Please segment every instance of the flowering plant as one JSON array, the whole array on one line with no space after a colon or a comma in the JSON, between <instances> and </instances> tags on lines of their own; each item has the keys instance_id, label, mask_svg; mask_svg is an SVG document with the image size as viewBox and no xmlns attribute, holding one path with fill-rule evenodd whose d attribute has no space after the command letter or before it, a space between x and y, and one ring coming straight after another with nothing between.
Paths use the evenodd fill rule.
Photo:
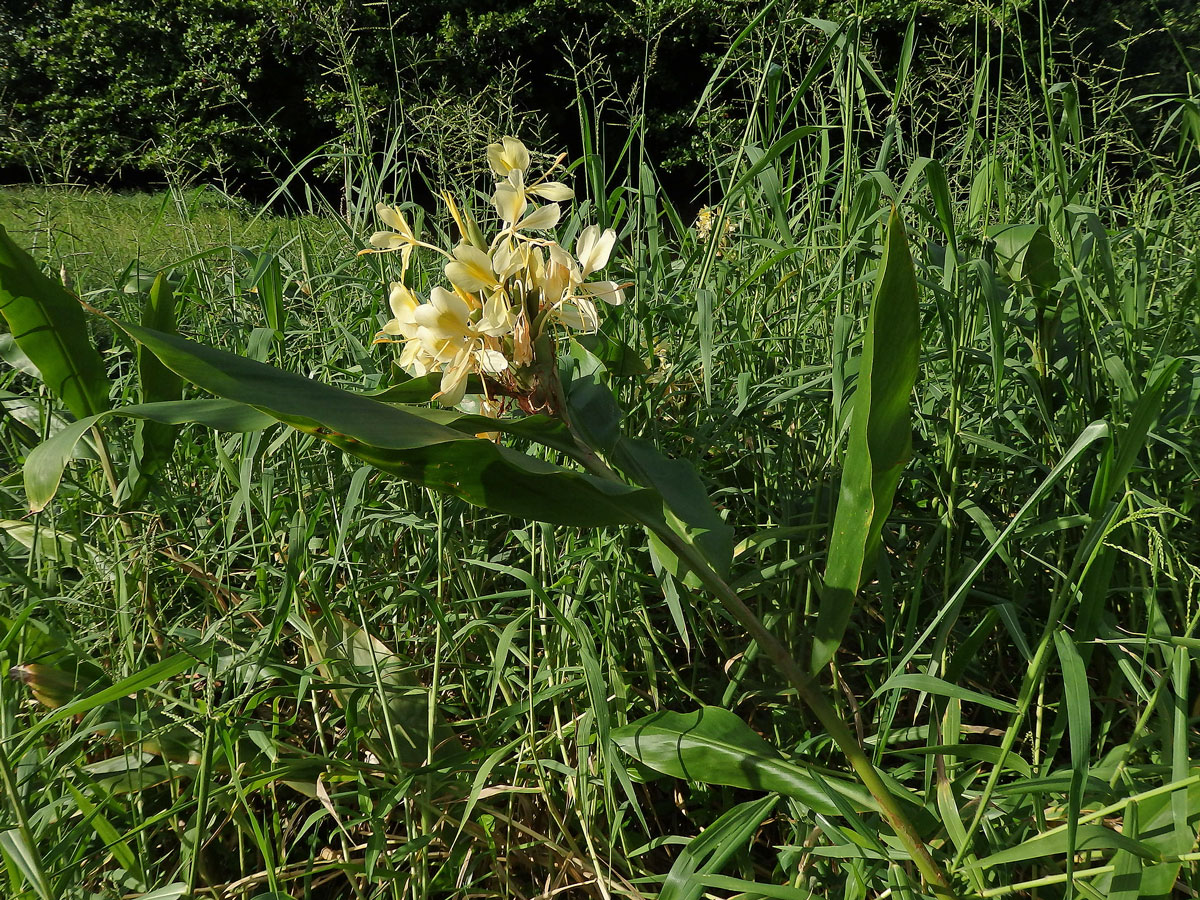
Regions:
<instances>
[{"instance_id":1,"label":"flowering plant","mask_svg":"<svg viewBox=\"0 0 1200 900\"><path fill-rule=\"evenodd\" d=\"M462 403L470 374L480 375L484 389L480 411L494 417L500 410L499 397L514 397L526 412L553 408L553 399L539 382L537 363L546 363L554 354L549 332L556 324L578 331L597 331L599 322L596 299L615 306L623 302L625 285L605 280L585 280L607 265L617 234L590 224L578 235L574 257L549 233L562 219L561 203L574 198L573 190L561 182L547 179L562 157L538 179L530 181L531 154L518 139L507 137L487 148L488 163L498 182L491 198L500 226L491 241L485 239L476 220L445 191L442 196L460 232L461 240L451 251L420 241L400 210L379 203L376 213L391 230L374 232L364 254L400 252L403 278L390 284L389 304L393 317L384 325L377 341L402 343L400 365L414 377L440 371L440 387L434 398L447 407ZM444 274L450 286L434 286L424 302L404 281L413 251L420 246L445 256Z\"/></svg>"},{"instance_id":2,"label":"flowering plant","mask_svg":"<svg viewBox=\"0 0 1200 900\"><path fill-rule=\"evenodd\" d=\"M879 814L936 895L952 898L949 880L910 818L911 804L881 777L865 748L814 678L837 648L857 590L864 577L911 443L909 398L916 375L920 334L915 273L902 222L894 209L888 223L863 350L849 444L809 671L742 600L727 578L734 554L733 530L712 504L703 482L688 461L664 457L650 441L625 435L603 363L575 341L559 365L557 330L595 331L600 323L597 302L620 304L627 284L589 279L607 265L617 234L588 225L577 237L573 255L549 234L559 222L571 188L548 178L562 158L537 180L530 179L530 154L518 140L509 137L488 147L488 163L497 180L491 200L499 226L489 241L467 209L442 194L461 238L450 251L422 241L397 208L380 205L377 212L391 231L375 232L365 253L399 253L402 273L388 294L392 314L378 340L402 344L400 363L424 383L396 385L365 395L186 339L174 332L173 292L163 275L154 282L143 324L111 320L139 349L143 395L158 400L113 408L103 361L87 339L81 306L0 233L0 309L21 346L77 418L30 452L25 463L26 493L35 512L50 503L83 435L113 415L169 427L162 441L143 441L138 470L161 464L170 453L176 427L190 422L228 431L256 431L278 422L326 442L388 474L502 513L554 524L588 527L638 525L646 530L658 569L688 585L705 588L746 631L832 738L866 791L841 783L842 800L823 806L830 814ZM725 748L706 777L714 783L768 789L761 737L725 709L703 708L694 714L656 713L609 733L618 746L660 772L693 775L684 759L685 740ZM444 255L446 285L435 285L423 301L406 280L412 255L419 247ZM811 803L826 803L834 776L826 769L822 775L771 781ZM559 453L561 464L477 437L495 428ZM421 731L388 725L389 732L411 736L399 758L434 765L433 743L410 739ZM459 406L469 389L481 394L482 416L415 406L436 398L444 406ZM25 668L20 675L44 697L58 703L45 672ZM504 399L512 399L527 416L497 421ZM181 673L191 660L182 652L155 671ZM218 398L182 399L184 379ZM436 720L430 707L396 716L426 723Z\"/></svg>"}]
</instances>

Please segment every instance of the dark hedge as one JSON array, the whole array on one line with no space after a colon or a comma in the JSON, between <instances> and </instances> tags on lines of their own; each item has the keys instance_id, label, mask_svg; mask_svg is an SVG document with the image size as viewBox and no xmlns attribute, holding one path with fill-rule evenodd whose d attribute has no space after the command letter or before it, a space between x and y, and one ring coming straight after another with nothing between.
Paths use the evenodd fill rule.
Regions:
<instances>
[{"instance_id":1,"label":"dark hedge","mask_svg":"<svg viewBox=\"0 0 1200 900\"><path fill-rule=\"evenodd\" d=\"M448 153L433 131L472 133L471 115L523 121L573 152L580 146L576 91L581 79L593 101L603 98L615 123L644 111L644 133L652 159L682 185L694 183L705 164L706 123L686 124L720 54L762 5L741 0L518 0L502 7L474 0L416 0L406 5L326 0L0 0L0 177L7 181L79 181L139 187L165 179L221 181L234 191L260 194L299 159L353 129L355 104L373 114L375 129L407 122L406 147L415 159ZM1043 7L1063 50L1085 55L1096 73L1121 69L1140 78L1139 91L1184 91L1187 49L1200 43L1200 15L1193 0L1047 0ZM878 54L895 54L909 14L918 15L922 35L965 50L978 35L978 20L1018 31L1027 41L1036 41L1036 0L992 4L1002 11L989 18L968 4L931 0L873 0L863 3L806 0L787 8L837 20L857 6ZM803 53L809 46L784 35L785 52ZM781 3L769 21L780 21Z\"/></svg>"}]
</instances>

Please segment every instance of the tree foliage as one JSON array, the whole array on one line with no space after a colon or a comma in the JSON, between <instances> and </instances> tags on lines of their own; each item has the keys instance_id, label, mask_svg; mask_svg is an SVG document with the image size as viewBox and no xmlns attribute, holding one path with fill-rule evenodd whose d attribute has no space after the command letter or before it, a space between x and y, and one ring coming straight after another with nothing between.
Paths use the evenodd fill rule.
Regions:
<instances>
[{"instance_id":1,"label":"tree foliage","mask_svg":"<svg viewBox=\"0 0 1200 900\"><path fill-rule=\"evenodd\" d=\"M528 132L542 128L558 142L579 140L578 98L640 128L655 161L666 171L704 163L695 147L711 144L703 130L721 127L721 99L747 99L740 87L756 75L730 66L731 79L694 124L691 120L701 93L730 42L763 6L749 0L517 0L502 7L483 0L366 4L336 0L35 0L0 4L0 53L9 64L0 69L0 171L7 180L77 180L137 184L152 180L223 180L233 189L269 183L304 157L368 120L378 141L387 129L404 129L405 149L416 158L446 156L446 147L474 140L475 132L523 121ZM1008 30L1020 39L1009 44L1015 61L1021 40L1038 42L1038 13L1063 36L1061 51L1079 54L1099 72L1135 65L1138 91L1182 91L1188 76L1182 49L1200 40L1200 16L1186 0L1165 0L1158 7L1128 0L993 3L991 12L936 0L874 0L859 5L868 33L883 50L897 45L910 15L922 19L922 32L952 44L977 39L976 25ZM832 0L793 0L788 10L840 20L847 7ZM780 34L779 54L812 52L796 35ZM627 135L612 133L609 142L621 144Z\"/></svg>"}]
</instances>

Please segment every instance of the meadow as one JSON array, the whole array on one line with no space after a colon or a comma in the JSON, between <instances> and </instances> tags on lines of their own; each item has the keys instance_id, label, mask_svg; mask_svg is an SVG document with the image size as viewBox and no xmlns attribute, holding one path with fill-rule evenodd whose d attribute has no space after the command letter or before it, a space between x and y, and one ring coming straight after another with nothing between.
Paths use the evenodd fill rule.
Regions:
<instances>
[{"instance_id":1,"label":"meadow","mask_svg":"<svg viewBox=\"0 0 1200 900\"><path fill-rule=\"evenodd\" d=\"M597 410L616 398L620 431L691 465L713 510L684 523L732 533L729 571L714 582L639 524L593 524L568 478L548 520L479 508L429 460L419 475L328 428L262 419L275 397L229 386L222 427L112 416L78 434L55 492L31 513L30 454L80 419L11 332L0 335L0 665L15 676L0 683L0 896L11 898L590 898L1181 897L1199 890L1200 768L1191 759L1200 707L1197 417L1200 412L1200 122L1195 101L1140 96L1119 82L1085 83L1051 51L1012 70L989 43L964 56L939 56L913 25L893 67L881 68L854 23L788 22L813 48L804 68L779 51L780 32L749 27L709 84L737 112L707 146L712 180L695 198L669 198L632 117L616 132L580 99L584 153L554 175L575 189L559 227L565 248L591 223L617 232L604 277L627 284L625 303L604 308L599 336L559 345ZM447 187L480 223L493 217L485 145L456 148L478 171L457 184L428 184L399 133L373 134L365 114L333 202L292 173L262 205L191 185L135 196L63 185L0 190L0 225L53 281L105 316L154 328L386 404L425 400L397 365L400 348L373 340L389 320L388 284L401 276L398 254L367 254L380 200L403 212L422 241L448 249L467 234L444 204L412 202ZM111 408L211 397L224 356L183 357L89 312L86 338L97 349ZM848 589L834 585L835 531L865 386L893 397L892 428L874 451L896 453L894 498L871 484L879 532ZM917 334L870 314L911 252ZM550 431L517 422L497 439L546 463L586 468ZM718 587L719 580L815 682L812 702ZM422 297L443 280L439 258L418 248L406 280ZM846 748L852 743L904 814L905 836ZM915 387L879 361L912 351ZM515 479L501 508L535 508ZM522 132L520 117L492 123L491 141ZM528 141L537 165L550 165L562 148ZM621 439L599 436L609 462ZM833 735L817 704L847 731Z\"/></svg>"}]
</instances>

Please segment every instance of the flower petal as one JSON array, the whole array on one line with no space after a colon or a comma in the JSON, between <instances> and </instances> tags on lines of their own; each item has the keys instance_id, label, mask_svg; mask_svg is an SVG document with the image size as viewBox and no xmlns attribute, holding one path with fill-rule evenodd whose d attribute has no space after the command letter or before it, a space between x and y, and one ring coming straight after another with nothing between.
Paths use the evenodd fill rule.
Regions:
<instances>
[{"instance_id":1,"label":"flower petal","mask_svg":"<svg viewBox=\"0 0 1200 900\"><path fill-rule=\"evenodd\" d=\"M505 136L501 142L488 145L487 150L487 157L491 170L500 178L506 178L515 169L523 172L528 170L530 160L528 151L522 143L515 138Z\"/></svg>"},{"instance_id":2,"label":"flower petal","mask_svg":"<svg viewBox=\"0 0 1200 900\"><path fill-rule=\"evenodd\" d=\"M380 231L372 234L368 242L374 247L384 250L396 250L411 246L411 244L400 235L392 232Z\"/></svg>"},{"instance_id":3,"label":"flower petal","mask_svg":"<svg viewBox=\"0 0 1200 900\"><path fill-rule=\"evenodd\" d=\"M591 301L583 297L575 297L565 302L557 308L556 312L559 319L570 328L593 332L598 330L599 320L597 310Z\"/></svg>"},{"instance_id":4,"label":"flower petal","mask_svg":"<svg viewBox=\"0 0 1200 900\"><path fill-rule=\"evenodd\" d=\"M503 292L498 291L484 303L481 318L475 326L475 332L495 337L499 337L511 332L515 318L513 311L510 307Z\"/></svg>"},{"instance_id":5,"label":"flower petal","mask_svg":"<svg viewBox=\"0 0 1200 900\"><path fill-rule=\"evenodd\" d=\"M389 207L382 203L377 203L376 208L377 215L386 225L410 240L415 239L414 233L401 212L397 209Z\"/></svg>"},{"instance_id":6,"label":"flower petal","mask_svg":"<svg viewBox=\"0 0 1200 900\"><path fill-rule=\"evenodd\" d=\"M466 243L457 245L454 251L455 260L446 265L445 274L454 285L470 292L497 287L499 283L494 273L491 260L486 253Z\"/></svg>"},{"instance_id":7,"label":"flower petal","mask_svg":"<svg viewBox=\"0 0 1200 900\"><path fill-rule=\"evenodd\" d=\"M570 200L574 197L574 192L570 187L560 182L547 182L526 188L526 192L550 201L558 202Z\"/></svg>"},{"instance_id":8,"label":"flower petal","mask_svg":"<svg viewBox=\"0 0 1200 900\"><path fill-rule=\"evenodd\" d=\"M389 305L395 319L402 324L415 323L413 313L419 304L418 299L406 286L399 282L392 282L390 286Z\"/></svg>"},{"instance_id":9,"label":"flower petal","mask_svg":"<svg viewBox=\"0 0 1200 900\"><path fill-rule=\"evenodd\" d=\"M624 301L624 291L618 283L613 281L584 282L578 286L592 296L602 300L611 305L621 305Z\"/></svg>"},{"instance_id":10,"label":"flower petal","mask_svg":"<svg viewBox=\"0 0 1200 900\"><path fill-rule=\"evenodd\" d=\"M519 219L528 206L528 202L523 191L520 191L507 182L501 182L497 187L492 199L492 203L501 219L506 224L511 224Z\"/></svg>"},{"instance_id":11,"label":"flower petal","mask_svg":"<svg viewBox=\"0 0 1200 900\"><path fill-rule=\"evenodd\" d=\"M607 229L602 234L597 226L593 225L585 229L581 234L577 243L577 254L584 277L604 267L607 263L616 239L615 229Z\"/></svg>"},{"instance_id":12,"label":"flower petal","mask_svg":"<svg viewBox=\"0 0 1200 900\"><path fill-rule=\"evenodd\" d=\"M490 374L498 374L504 371L508 366L508 360L501 352L494 350L486 349L482 349L476 352L476 357L481 371Z\"/></svg>"},{"instance_id":13,"label":"flower petal","mask_svg":"<svg viewBox=\"0 0 1200 900\"><path fill-rule=\"evenodd\" d=\"M524 144L518 139L506 136L502 139L504 147L504 155L511 168L523 171L528 171L530 163L530 155Z\"/></svg>"},{"instance_id":14,"label":"flower petal","mask_svg":"<svg viewBox=\"0 0 1200 900\"><path fill-rule=\"evenodd\" d=\"M442 406L451 407L458 405L462 400L465 394L470 366L471 356L470 352L464 352L457 358L443 371L439 391L434 397Z\"/></svg>"},{"instance_id":15,"label":"flower petal","mask_svg":"<svg viewBox=\"0 0 1200 900\"><path fill-rule=\"evenodd\" d=\"M538 209L531 213L514 226L514 230L542 230L554 227L559 221L561 214L561 209L557 203L550 203Z\"/></svg>"}]
</instances>

